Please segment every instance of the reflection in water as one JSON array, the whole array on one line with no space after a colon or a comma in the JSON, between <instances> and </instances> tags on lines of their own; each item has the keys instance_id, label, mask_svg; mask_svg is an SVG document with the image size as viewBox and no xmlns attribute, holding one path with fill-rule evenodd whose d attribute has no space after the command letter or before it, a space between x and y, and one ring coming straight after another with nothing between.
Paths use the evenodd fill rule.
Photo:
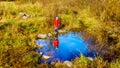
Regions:
<instances>
[{"instance_id":1,"label":"reflection in water","mask_svg":"<svg viewBox=\"0 0 120 68\"><path fill-rule=\"evenodd\" d=\"M58 37L57 39L56 37L53 43L55 49L58 49L59 43Z\"/></svg>"},{"instance_id":2,"label":"reflection in water","mask_svg":"<svg viewBox=\"0 0 120 68\"><path fill-rule=\"evenodd\" d=\"M55 49L58 49L59 45L58 33L59 32L56 32L53 43Z\"/></svg>"},{"instance_id":3,"label":"reflection in water","mask_svg":"<svg viewBox=\"0 0 120 68\"><path fill-rule=\"evenodd\" d=\"M54 44L51 44L51 42L55 42L54 41L47 39L46 40L38 39L36 44L38 45L43 44L43 48L40 50L44 53L43 54L50 56L52 57L48 60L46 61L44 61L49 63L53 61L53 62L56 61L54 62L59 61L72 60L76 57L79 57L81 52L84 56L88 56L89 55L87 51L88 51L87 48L87 43L85 43L83 39L80 37L80 33L69 32L68 34L64 34L63 36L61 33L58 37L59 41L59 45L58 49L56 49L54 48Z\"/></svg>"}]
</instances>

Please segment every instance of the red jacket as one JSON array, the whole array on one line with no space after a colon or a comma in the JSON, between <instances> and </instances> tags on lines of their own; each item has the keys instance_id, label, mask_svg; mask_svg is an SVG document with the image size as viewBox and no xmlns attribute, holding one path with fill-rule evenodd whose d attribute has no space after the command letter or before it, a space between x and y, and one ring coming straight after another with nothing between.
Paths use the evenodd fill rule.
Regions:
<instances>
[{"instance_id":1,"label":"red jacket","mask_svg":"<svg viewBox=\"0 0 120 68\"><path fill-rule=\"evenodd\" d=\"M53 42L55 48L58 48L59 42L58 38L57 40L54 40L54 44Z\"/></svg>"},{"instance_id":2,"label":"red jacket","mask_svg":"<svg viewBox=\"0 0 120 68\"><path fill-rule=\"evenodd\" d=\"M55 19L54 21L54 25L55 27L59 27L60 25L60 21Z\"/></svg>"}]
</instances>

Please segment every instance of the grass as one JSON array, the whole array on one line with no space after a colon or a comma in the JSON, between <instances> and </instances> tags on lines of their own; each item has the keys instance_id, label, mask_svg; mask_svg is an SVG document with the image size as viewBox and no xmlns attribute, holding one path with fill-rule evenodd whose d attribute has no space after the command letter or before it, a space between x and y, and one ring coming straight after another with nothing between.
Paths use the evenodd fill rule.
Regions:
<instances>
[{"instance_id":1,"label":"grass","mask_svg":"<svg viewBox=\"0 0 120 68\"><path fill-rule=\"evenodd\" d=\"M38 56L33 49L35 46L35 40L36 36L40 33L53 33L53 21L55 17L55 16L59 16L61 20L61 23L65 25L64 29L68 31L72 30L77 31L82 31L82 37L86 40L88 40L92 38L93 41L90 45L91 49L95 50L101 53L102 50L107 50L111 53L109 57L108 55L106 60L105 54L101 54L101 57L96 58L96 60L91 62L86 58L82 56L72 61L73 63L73 68L81 68L86 67L86 68L90 67L95 68L93 67L100 68L109 68L107 67L115 68L119 68L120 64L119 59L120 53L119 48L120 50L120 26L120 6L120 0L103 0L105 1L99 0L93 0L95 1L89 0L69 0L64 1L64 0L59 1L53 0L43 1L39 0L33 1L35 0L28 0L30 1L23 0L17 1L19 0L12 1L6 0L8 1L0 1L0 67L10 68L11 67L15 68L18 67L18 68L25 67L31 68L36 67L43 67L48 68L48 65L46 64L37 65L37 58ZM18 13L23 12L30 15L31 16L27 19L23 19ZM61 68L61 67L65 68L68 67L64 64L62 63L58 63L52 66L56 68ZM114 59L110 62L107 61L112 57Z\"/></svg>"}]
</instances>

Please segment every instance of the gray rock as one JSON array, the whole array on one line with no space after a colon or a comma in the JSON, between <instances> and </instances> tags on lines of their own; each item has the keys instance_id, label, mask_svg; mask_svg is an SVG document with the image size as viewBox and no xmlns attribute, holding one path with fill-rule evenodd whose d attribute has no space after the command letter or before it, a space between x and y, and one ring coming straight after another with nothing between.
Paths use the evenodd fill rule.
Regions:
<instances>
[{"instance_id":1,"label":"gray rock","mask_svg":"<svg viewBox=\"0 0 120 68\"><path fill-rule=\"evenodd\" d=\"M55 63L56 62L51 62L51 65L54 65Z\"/></svg>"},{"instance_id":2,"label":"gray rock","mask_svg":"<svg viewBox=\"0 0 120 68\"><path fill-rule=\"evenodd\" d=\"M42 58L44 60L48 60L52 57L45 55L43 55Z\"/></svg>"},{"instance_id":3,"label":"gray rock","mask_svg":"<svg viewBox=\"0 0 120 68\"><path fill-rule=\"evenodd\" d=\"M21 12L19 14L21 17L24 16L25 13Z\"/></svg>"},{"instance_id":4,"label":"gray rock","mask_svg":"<svg viewBox=\"0 0 120 68\"><path fill-rule=\"evenodd\" d=\"M36 37L43 39L47 38L47 34L38 34L38 36Z\"/></svg>"},{"instance_id":5,"label":"gray rock","mask_svg":"<svg viewBox=\"0 0 120 68\"><path fill-rule=\"evenodd\" d=\"M29 18L26 16L21 17L24 19L25 19Z\"/></svg>"},{"instance_id":6,"label":"gray rock","mask_svg":"<svg viewBox=\"0 0 120 68\"><path fill-rule=\"evenodd\" d=\"M91 57L86 57L91 61L95 60Z\"/></svg>"},{"instance_id":7,"label":"gray rock","mask_svg":"<svg viewBox=\"0 0 120 68\"><path fill-rule=\"evenodd\" d=\"M26 19L30 17L30 15L23 12L20 12L19 15L24 19Z\"/></svg>"},{"instance_id":8,"label":"gray rock","mask_svg":"<svg viewBox=\"0 0 120 68\"><path fill-rule=\"evenodd\" d=\"M66 33L68 31L64 30L58 30L59 33Z\"/></svg>"},{"instance_id":9,"label":"gray rock","mask_svg":"<svg viewBox=\"0 0 120 68\"><path fill-rule=\"evenodd\" d=\"M64 61L64 65L65 64L69 67L71 67L73 65L72 62L68 61Z\"/></svg>"},{"instance_id":10,"label":"gray rock","mask_svg":"<svg viewBox=\"0 0 120 68\"><path fill-rule=\"evenodd\" d=\"M48 37L51 37L53 35L50 33L48 33Z\"/></svg>"}]
</instances>

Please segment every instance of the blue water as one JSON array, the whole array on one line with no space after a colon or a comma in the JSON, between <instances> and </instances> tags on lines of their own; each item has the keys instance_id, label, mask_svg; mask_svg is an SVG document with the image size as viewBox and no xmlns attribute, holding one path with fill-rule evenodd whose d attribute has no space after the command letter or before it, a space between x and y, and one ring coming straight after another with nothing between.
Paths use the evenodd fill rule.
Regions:
<instances>
[{"instance_id":1,"label":"blue water","mask_svg":"<svg viewBox=\"0 0 120 68\"><path fill-rule=\"evenodd\" d=\"M58 49L55 49L52 43L53 41L54 40L45 39L47 40L38 39L36 44L39 45L39 44L43 44L44 45L43 49L40 50L39 48L38 51L42 51L43 53L43 54L51 56L51 59L43 62L48 62L49 63L54 61L58 61L57 60L62 62L67 60L71 61L71 60L75 59L75 58L80 56L80 54L83 54L84 56L88 56L88 44L81 38L80 33L68 32L70 33L64 34L60 34L58 37L59 41L59 45Z\"/></svg>"}]
</instances>

